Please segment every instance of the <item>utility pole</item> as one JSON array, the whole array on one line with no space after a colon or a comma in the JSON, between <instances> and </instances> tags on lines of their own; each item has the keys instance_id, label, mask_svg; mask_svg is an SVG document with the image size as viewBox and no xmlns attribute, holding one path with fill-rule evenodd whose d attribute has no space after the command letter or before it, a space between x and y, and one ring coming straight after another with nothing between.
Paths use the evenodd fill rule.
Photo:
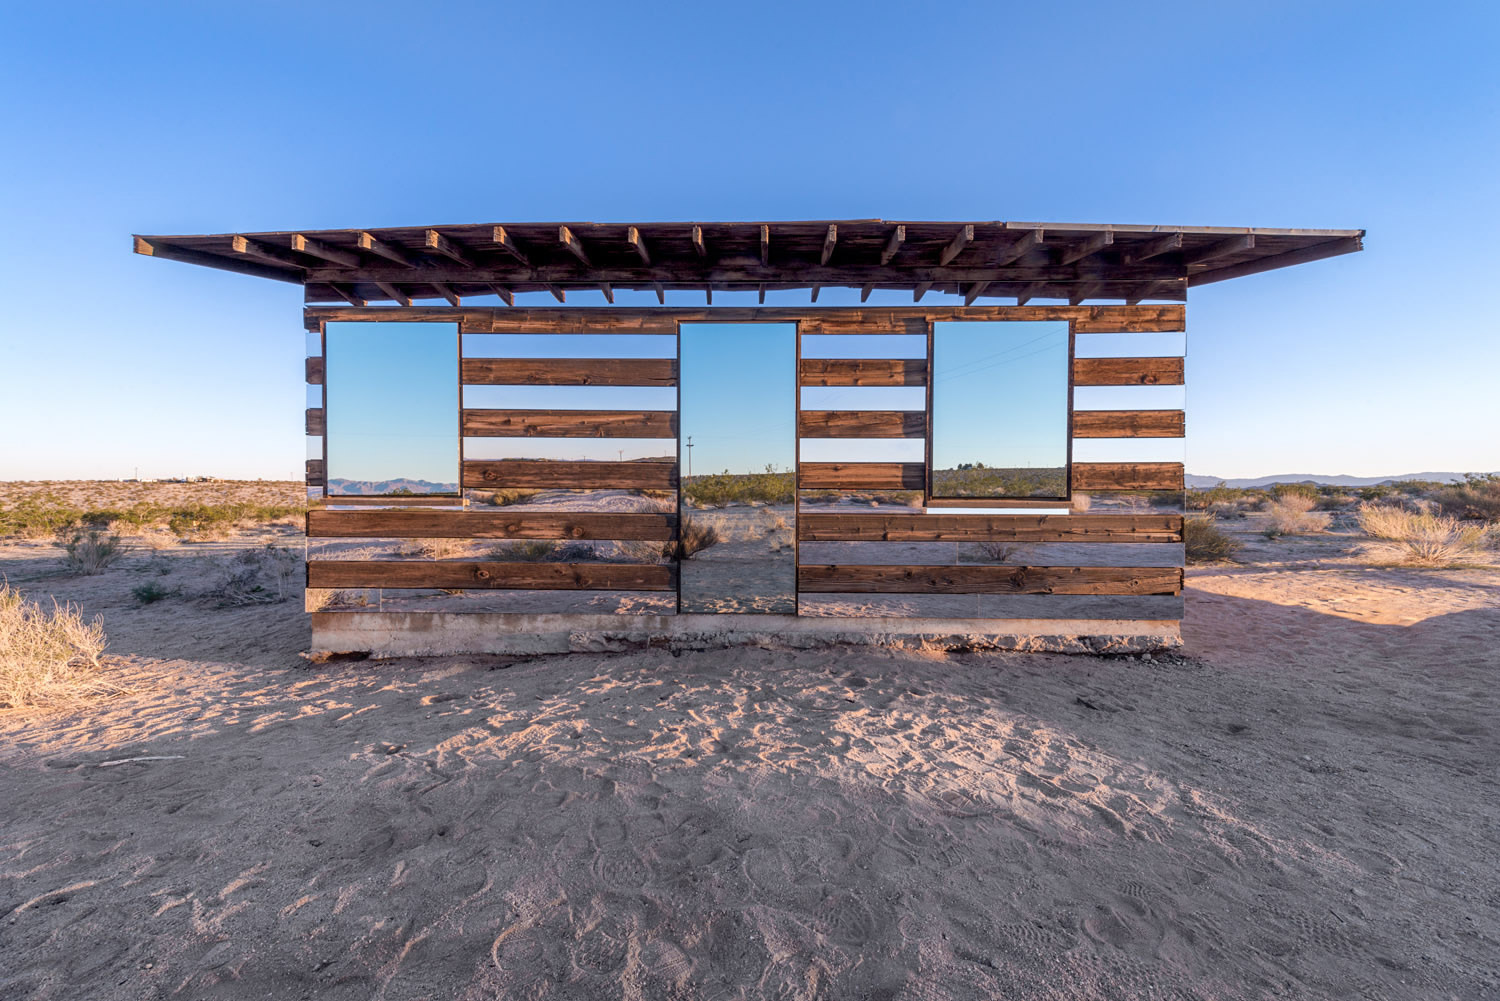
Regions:
<instances>
[{"instance_id":1,"label":"utility pole","mask_svg":"<svg viewBox=\"0 0 1500 1001\"><path fill-rule=\"evenodd\" d=\"M694 446L691 436L688 436L686 443L686 447L688 455L688 473L687 473L689 480L692 476L691 451Z\"/></svg>"},{"instance_id":2,"label":"utility pole","mask_svg":"<svg viewBox=\"0 0 1500 1001\"><path fill-rule=\"evenodd\" d=\"M620 461L623 461L623 449L618 449L617 452Z\"/></svg>"}]
</instances>

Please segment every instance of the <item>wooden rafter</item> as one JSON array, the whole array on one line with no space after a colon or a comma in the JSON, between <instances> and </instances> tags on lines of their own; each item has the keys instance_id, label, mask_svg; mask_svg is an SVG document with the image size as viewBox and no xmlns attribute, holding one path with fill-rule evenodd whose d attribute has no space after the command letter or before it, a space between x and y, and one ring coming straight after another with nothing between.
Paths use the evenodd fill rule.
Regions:
<instances>
[{"instance_id":1,"label":"wooden rafter","mask_svg":"<svg viewBox=\"0 0 1500 1001\"><path fill-rule=\"evenodd\" d=\"M880 262L882 266L888 265L898 252L905 239L907 228L903 225L898 225L893 230L881 254Z\"/></svg>"},{"instance_id":2,"label":"wooden rafter","mask_svg":"<svg viewBox=\"0 0 1500 1001\"><path fill-rule=\"evenodd\" d=\"M1100 251L1113 244L1113 233L1109 231L1104 231L1064 248L1058 263L1062 266L1071 265Z\"/></svg>"},{"instance_id":3,"label":"wooden rafter","mask_svg":"<svg viewBox=\"0 0 1500 1001\"><path fill-rule=\"evenodd\" d=\"M645 267L650 267L651 259L644 241L637 227L631 225L627 231L627 241L636 252Z\"/></svg>"},{"instance_id":4,"label":"wooden rafter","mask_svg":"<svg viewBox=\"0 0 1500 1001\"><path fill-rule=\"evenodd\" d=\"M821 286L817 284L813 284L811 287L810 300L813 304L817 302L821 288Z\"/></svg>"},{"instance_id":5,"label":"wooden rafter","mask_svg":"<svg viewBox=\"0 0 1500 1001\"><path fill-rule=\"evenodd\" d=\"M345 267L359 267L362 263L360 258L356 253L331 246L321 241L307 237L301 234L293 234L291 238L291 246L294 251L334 264Z\"/></svg>"},{"instance_id":6,"label":"wooden rafter","mask_svg":"<svg viewBox=\"0 0 1500 1001\"><path fill-rule=\"evenodd\" d=\"M566 300L566 293L561 287L555 284L548 284L547 289L559 303L564 303Z\"/></svg>"},{"instance_id":7,"label":"wooden rafter","mask_svg":"<svg viewBox=\"0 0 1500 1001\"><path fill-rule=\"evenodd\" d=\"M504 286L496 284L490 284L489 286L494 293L508 306L514 306L514 296L510 289Z\"/></svg>"},{"instance_id":8,"label":"wooden rafter","mask_svg":"<svg viewBox=\"0 0 1500 1001\"><path fill-rule=\"evenodd\" d=\"M333 291L351 305L358 307L363 307L367 305L367 301L357 296L354 291L352 286L347 286L340 284L331 284Z\"/></svg>"},{"instance_id":9,"label":"wooden rafter","mask_svg":"<svg viewBox=\"0 0 1500 1001\"><path fill-rule=\"evenodd\" d=\"M503 226L497 225L493 227L492 242L507 252L523 265L529 267L530 263L529 259L516 245Z\"/></svg>"},{"instance_id":10,"label":"wooden rafter","mask_svg":"<svg viewBox=\"0 0 1500 1001\"><path fill-rule=\"evenodd\" d=\"M766 284L761 282L758 286L758 301L760 304L764 304L766 295Z\"/></svg>"},{"instance_id":11,"label":"wooden rafter","mask_svg":"<svg viewBox=\"0 0 1500 1001\"><path fill-rule=\"evenodd\" d=\"M946 266L961 253L974 238L974 226L970 224L962 227L943 250L940 256L939 266Z\"/></svg>"},{"instance_id":12,"label":"wooden rafter","mask_svg":"<svg viewBox=\"0 0 1500 1001\"><path fill-rule=\"evenodd\" d=\"M403 250L378 238L369 232L360 232L358 236L358 245L360 249L409 268L416 268L421 266L417 259Z\"/></svg>"},{"instance_id":13,"label":"wooden rafter","mask_svg":"<svg viewBox=\"0 0 1500 1001\"><path fill-rule=\"evenodd\" d=\"M586 267L593 267L581 243L568 227L564 225L559 227L559 241Z\"/></svg>"},{"instance_id":14,"label":"wooden rafter","mask_svg":"<svg viewBox=\"0 0 1500 1001\"><path fill-rule=\"evenodd\" d=\"M915 287L913 294L913 302L919 302L932 287L933 282L923 282Z\"/></svg>"},{"instance_id":15,"label":"wooden rafter","mask_svg":"<svg viewBox=\"0 0 1500 1001\"><path fill-rule=\"evenodd\" d=\"M429 249L450 259L469 269L474 269L479 267L468 250L436 230L430 229L425 232L425 246Z\"/></svg>"},{"instance_id":16,"label":"wooden rafter","mask_svg":"<svg viewBox=\"0 0 1500 1001\"><path fill-rule=\"evenodd\" d=\"M659 282L653 282L652 287L658 299L659 304L665 305L665 290L663 285Z\"/></svg>"},{"instance_id":17,"label":"wooden rafter","mask_svg":"<svg viewBox=\"0 0 1500 1001\"><path fill-rule=\"evenodd\" d=\"M860 300L862 303L867 301L876 287L872 284L867 284L861 288Z\"/></svg>"},{"instance_id":18,"label":"wooden rafter","mask_svg":"<svg viewBox=\"0 0 1500 1001\"><path fill-rule=\"evenodd\" d=\"M1185 255L1184 263L1189 266L1199 264L1225 256L1254 249L1255 245L1255 237L1252 233L1223 240Z\"/></svg>"},{"instance_id":19,"label":"wooden rafter","mask_svg":"<svg viewBox=\"0 0 1500 1001\"><path fill-rule=\"evenodd\" d=\"M599 287L604 297L608 303L613 304L615 300L612 286L607 283L601 283Z\"/></svg>"},{"instance_id":20,"label":"wooden rafter","mask_svg":"<svg viewBox=\"0 0 1500 1001\"><path fill-rule=\"evenodd\" d=\"M1045 283L1038 282L1029 284L1020 292L1017 295L1017 305L1021 306L1025 304L1042 293L1045 288Z\"/></svg>"},{"instance_id":21,"label":"wooden rafter","mask_svg":"<svg viewBox=\"0 0 1500 1001\"><path fill-rule=\"evenodd\" d=\"M706 305L712 305L712 298L713 290L711 285L705 287Z\"/></svg>"},{"instance_id":22,"label":"wooden rafter","mask_svg":"<svg viewBox=\"0 0 1500 1001\"><path fill-rule=\"evenodd\" d=\"M1007 266L1015 262L1042 244L1044 232L1038 228L1027 231L1021 236L1006 247L995 260L995 265L1001 267Z\"/></svg>"},{"instance_id":23,"label":"wooden rafter","mask_svg":"<svg viewBox=\"0 0 1500 1001\"><path fill-rule=\"evenodd\" d=\"M248 239L242 236L233 236L230 246L234 253L269 263L294 268L305 268L304 264L300 263L291 253L261 242Z\"/></svg>"},{"instance_id":24,"label":"wooden rafter","mask_svg":"<svg viewBox=\"0 0 1500 1001\"><path fill-rule=\"evenodd\" d=\"M1183 233L1174 232L1133 245L1126 250L1123 259L1125 264L1134 264L1154 258L1169 252L1180 251L1183 245Z\"/></svg>"},{"instance_id":25,"label":"wooden rafter","mask_svg":"<svg viewBox=\"0 0 1500 1001\"><path fill-rule=\"evenodd\" d=\"M1088 299L1097 295L1101 286L1097 283L1084 283L1075 287L1068 299L1070 305L1078 305Z\"/></svg>"},{"instance_id":26,"label":"wooden rafter","mask_svg":"<svg viewBox=\"0 0 1500 1001\"><path fill-rule=\"evenodd\" d=\"M833 254L837 240L837 236L838 232L836 224L830 224L827 228L822 247L820 262L820 266L827 266Z\"/></svg>"},{"instance_id":27,"label":"wooden rafter","mask_svg":"<svg viewBox=\"0 0 1500 1001\"><path fill-rule=\"evenodd\" d=\"M770 226L763 223L760 227L760 256L762 266L769 266Z\"/></svg>"},{"instance_id":28,"label":"wooden rafter","mask_svg":"<svg viewBox=\"0 0 1500 1001\"><path fill-rule=\"evenodd\" d=\"M992 283L988 282L977 282L970 285L964 294L965 305L972 305L974 301L984 293Z\"/></svg>"},{"instance_id":29,"label":"wooden rafter","mask_svg":"<svg viewBox=\"0 0 1500 1001\"><path fill-rule=\"evenodd\" d=\"M691 226L691 240L694 250L699 257L705 257L707 253L703 235L702 227L698 225Z\"/></svg>"},{"instance_id":30,"label":"wooden rafter","mask_svg":"<svg viewBox=\"0 0 1500 1001\"><path fill-rule=\"evenodd\" d=\"M383 282L374 282L378 289L388 298L396 302L403 307L409 307L413 304L411 297L402 292L399 287L391 283Z\"/></svg>"},{"instance_id":31,"label":"wooden rafter","mask_svg":"<svg viewBox=\"0 0 1500 1001\"><path fill-rule=\"evenodd\" d=\"M444 299L453 307L457 307L461 305L461 299L454 291L445 284L441 283L430 283L431 287Z\"/></svg>"}]
</instances>

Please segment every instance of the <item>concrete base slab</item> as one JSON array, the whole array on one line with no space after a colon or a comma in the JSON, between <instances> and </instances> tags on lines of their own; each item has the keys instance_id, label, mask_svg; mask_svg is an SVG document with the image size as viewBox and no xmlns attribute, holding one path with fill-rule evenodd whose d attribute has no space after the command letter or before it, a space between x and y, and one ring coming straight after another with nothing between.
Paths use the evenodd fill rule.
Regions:
<instances>
[{"instance_id":1,"label":"concrete base slab","mask_svg":"<svg viewBox=\"0 0 1500 1001\"><path fill-rule=\"evenodd\" d=\"M692 614L654 615L395 612L321 612L312 614L312 655L363 652L378 657L478 654L520 655L626 651L640 649L707 649L751 645L803 648L860 645L947 651L1002 650L1080 654L1120 654L1158 651L1182 646L1179 620L812 618L783 615Z\"/></svg>"}]
</instances>

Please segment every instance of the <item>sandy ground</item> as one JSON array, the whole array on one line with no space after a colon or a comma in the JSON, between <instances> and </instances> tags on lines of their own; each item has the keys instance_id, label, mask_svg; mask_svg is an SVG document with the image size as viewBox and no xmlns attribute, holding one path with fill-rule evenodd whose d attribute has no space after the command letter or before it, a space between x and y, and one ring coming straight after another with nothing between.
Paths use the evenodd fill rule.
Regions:
<instances>
[{"instance_id":1,"label":"sandy ground","mask_svg":"<svg viewBox=\"0 0 1500 1001\"><path fill-rule=\"evenodd\" d=\"M62 713L0 712L0 998L873 998L1480 998L1500 995L1500 571L1371 570L1352 556L1347 537L1255 543L1243 564L1190 571L1184 655L1144 659L772 649L305 664L306 620L297 602L215 610L191 599L207 563L284 536L267 535L135 557L95 578L61 577L53 548L0 543L0 572L35 596L54 594L104 616L111 640L109 669L135 693ZM181 582L184 595L137 608L129 589L149 577Z\"/></svg>"}]
</instances>

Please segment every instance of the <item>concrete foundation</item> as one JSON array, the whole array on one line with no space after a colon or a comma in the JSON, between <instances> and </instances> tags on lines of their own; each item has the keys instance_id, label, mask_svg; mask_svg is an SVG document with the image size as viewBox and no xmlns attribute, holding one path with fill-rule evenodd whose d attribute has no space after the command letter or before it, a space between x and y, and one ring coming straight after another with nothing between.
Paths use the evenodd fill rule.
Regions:
<instances>
[{"instance_id":1,"label":"concrete foundation","mask_svg":"<svg viewBox=\"0 0 1500 1001\"><path fill-rule=\"evenodd\" d=\"M479 654L521 655L624 651L640 649L708 649L739 645L795 647L866 645L935 650L1001 650L1079 654L1122 654L1164 650L1182 646L1179 620L812 618L787 615L737 615L715 614L650 615L398 612L321 612L312 614L312 654L363 652L379 657Z\"/></svg>"}]
</instances>

